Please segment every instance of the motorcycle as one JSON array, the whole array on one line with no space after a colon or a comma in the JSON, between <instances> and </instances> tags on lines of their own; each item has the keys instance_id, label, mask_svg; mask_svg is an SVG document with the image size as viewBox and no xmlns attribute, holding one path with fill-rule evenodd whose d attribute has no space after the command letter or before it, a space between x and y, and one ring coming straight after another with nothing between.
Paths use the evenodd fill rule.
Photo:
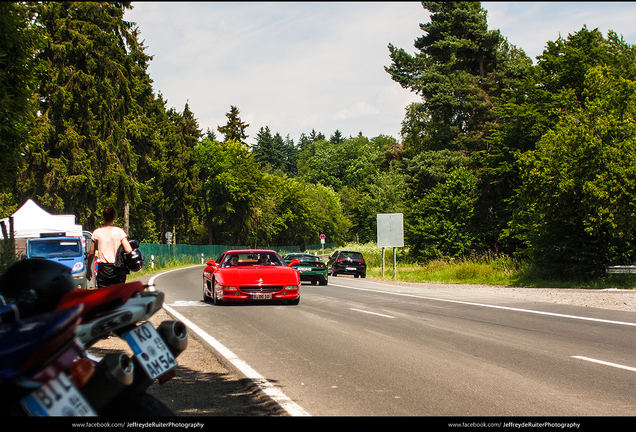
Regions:
<instances>
[{"instance_id":1,"label":"motorcycle","mask_svg":"<svg viewBox=\"0 0 636 432\"><path fill-rule=\"evenodd\" d=\"M0 281L0 294L8 295L15 303L16 317L20 311L35 320L43 314L77 309L78 320L75 329L75 339L84 351L76 356L89 360L93 367L93 371L80 387L80 394L84 396L92 410L100 415L173 415L166 406L145 392L156 379L162 384L173 377L177 357L187 346L187 330L183 323L176 321L163 321L156 330L147 320L163 306L164 293L157 291L150 291L140 282L131 282L93 290L70 290L60 279L61 268L51 268L50 261L37 259L37 263L16 264L5 273ZM127 341L134 354L132 358L123 353L108 354L101 359L86 353L85 349L113 333ZM31 270L29 276L39 271L38 284L30 277L21 277L20 273ZM41 407L36 415L55 413ZM21 282L20 288L16 288L16 279ZM53 304L54 312L47 311Z\"/></svg>"},{"instance_id":2,"label":"motorcycle","mask_svg":"<svg viewBox=\"0 0 636 432\"><path fill-rule=\"evenodd\" d=\"M160 291L148 291L146 286L139 282L131 282L93 290L78 290L67 293L59 302L56 309L64 309L80 303L84 306L85 312L77 331L78 338L87 348L92 346L98 341L114 334L126 341L133 351L134 355L130 362L117 358L94 359L99 366L104 361L110 362L107 377L89 381L83 391L103 415L121 415L125 412L136 416L149 409L140 407L152 406L149 415L172 415L165 407L145 392L156 379L161 385L176 375L173 369L177 366L176 357L187 348L187 329L181 321L169 320L163 321L156 329L147 320L163 307L164 294ZM112 389L112 394L105 392L104 388ZM104 378L111 385L104 385ZM122 373L131 369L131 373Z\"/></svg>"},{"instance_id":3,"label":"motorcycle","mask_svg":"<svg viewBox=\"0 0 636 432\"><path fill-rule=\"evenodd\" d=\"M16 305L5 305L0 310L0 415L6 416L13 415L95 415L94 409L77 389L85 384L94 372L93 363L84 356L84 348L74 335L80 321L82 306L78 306L47 313L20 321Z\"/></svg>"}]
</instances>

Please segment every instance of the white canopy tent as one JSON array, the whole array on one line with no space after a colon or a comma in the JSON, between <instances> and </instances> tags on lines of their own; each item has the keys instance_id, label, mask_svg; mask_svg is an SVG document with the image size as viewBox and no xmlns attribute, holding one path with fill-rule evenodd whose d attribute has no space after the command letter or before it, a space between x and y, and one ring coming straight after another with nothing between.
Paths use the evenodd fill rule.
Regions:
<instances>
[{"instance_id":1,"label":"white canopy tent","mask_svg":"<svg viewBox=\"0 0 636 432\"><path fill-rule=\"evenodd\" d=\"M14 223L14 238L19 239L37 238L43 233L55 233L64 232L68 236L82 236L82 226L75 224L75 215L53 215L47 212L30 199L12 215ZM9 231L9 218L4 218L5 227ZM0 230L0 239L4 238Z\"/></svg>"}]
</instances>

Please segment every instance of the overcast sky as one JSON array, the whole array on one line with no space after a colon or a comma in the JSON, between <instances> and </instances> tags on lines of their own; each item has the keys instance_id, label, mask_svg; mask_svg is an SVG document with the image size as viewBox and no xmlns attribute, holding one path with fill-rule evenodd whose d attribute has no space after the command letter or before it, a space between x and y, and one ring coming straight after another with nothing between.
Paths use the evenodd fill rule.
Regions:
<instances>
[{"instance_id":1,"label":"overcast sky","mask_svg":"<svg viewBox=\"0 0 636 432\"><path fill-rule=\"evenodd\" d=\"M253 144L259 128L268 126L273 133L291 137L296 144L301 133L322 132L328 139L338 128L345 137L361 134L370 138L383 134L400 139L399 132L405 107L418 97L394 82L383 68L391 63L387 46L389 42L414 54L413 41L422 35L418 24L429 21L428 15L419 2L273 2L132 2L134 10L126 12L125 19L137 23L148 54L154 56L148 69L156 93L162 94L168 106L182 112L187 101L203 132L210 128L220 140L224 136L215 129L226 124L226 114L234 104L240 111L241 120L250 124L247 142ZM615 30L627 43L636 44L636 2L481 2L488 13L489 29L499 29L511 43L521 48L533 59L541 53L546 43L579 30L585 25L590 29L598 28L606 37L608 29Z\"/></svg>"}]
</instances>

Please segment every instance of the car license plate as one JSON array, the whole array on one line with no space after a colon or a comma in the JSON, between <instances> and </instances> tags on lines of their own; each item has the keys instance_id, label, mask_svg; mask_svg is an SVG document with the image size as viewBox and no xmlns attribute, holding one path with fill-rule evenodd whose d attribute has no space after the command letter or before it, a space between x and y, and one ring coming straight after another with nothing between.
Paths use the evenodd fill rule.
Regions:
<instances>
[{"instance_id":1,"label":"car license plate","mask_svg":"<svg viewBox=\"0 0 636 432\"><path fill-rule=\"evenodd\" d=\"M256 300L267 300L272 299L272 294L252 294L251 297L251 299Z\"/></svg>"},{"instance_id":2,"label":"car license plate","mask_svg":"<svg viewBox=\"0 0 636 432\"><path fill-rule=\"evenodd\" d=\"M22 405L28 412L32 416L95 416L97 415L67 376L62 372L57 377L53 378L21 400Z\"/></svg>"},{"instance_id":3,"label":"car license plate","mask_svg":"<svg viewBox=\"0 0 636 432\"><path fill-rule=\"evenodd\" d=\"M133 330L124 334L125 338L139 362L150 378L154 379L162 375L177 366L176 360L159 335L150 322L147 322Z\"/></svg>"},{"instance_id":4,"label":"car license plate","mask_svg":"<svg viewBox=\"0 0 636 432\"><path fill-rule=\"evenodd\" d=\"M310 267L298 267L298 270L301 271L310 271L313 269Z\"/></svg>"},{"instance_id":5,"label":"car license plate","mask_svg":"<svg viewBox=\"0 0 636 432\"><path fill-rule=\"evenodd\" d=\"M346 270L351 271L355 271L358 270L354 267L346 267Z\"/></svg>"}]
</instances>

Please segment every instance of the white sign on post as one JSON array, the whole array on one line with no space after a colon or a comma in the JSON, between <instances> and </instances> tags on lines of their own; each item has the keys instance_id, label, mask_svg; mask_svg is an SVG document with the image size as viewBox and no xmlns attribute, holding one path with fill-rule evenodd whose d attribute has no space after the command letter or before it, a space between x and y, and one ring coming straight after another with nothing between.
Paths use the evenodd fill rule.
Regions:
<instances>
[{"instance_id":1,"label":"white sign on post","mask_svg":"<svg viewBox=\"0 0 636 432\"><path fill-rule=\"evenodd\" d=\"M377 241L379 247L404 247L404 240L403 217L403 213L392 213L388 214L377 214Z\"/></svg>"},{"instance_id":2,"label":"white sign on post","mask_svg":"<svg viewBox=\"0 0 636 432\"><path fill-rule=\"evenodd\" d=\"M396 247L404 247L403 213L391 213L389 214L377 214L377 240L378 246L382 248L382 274L384 277L384 247L393 247L393 277L396 278Z\"/></svg>"}]
</instances>

